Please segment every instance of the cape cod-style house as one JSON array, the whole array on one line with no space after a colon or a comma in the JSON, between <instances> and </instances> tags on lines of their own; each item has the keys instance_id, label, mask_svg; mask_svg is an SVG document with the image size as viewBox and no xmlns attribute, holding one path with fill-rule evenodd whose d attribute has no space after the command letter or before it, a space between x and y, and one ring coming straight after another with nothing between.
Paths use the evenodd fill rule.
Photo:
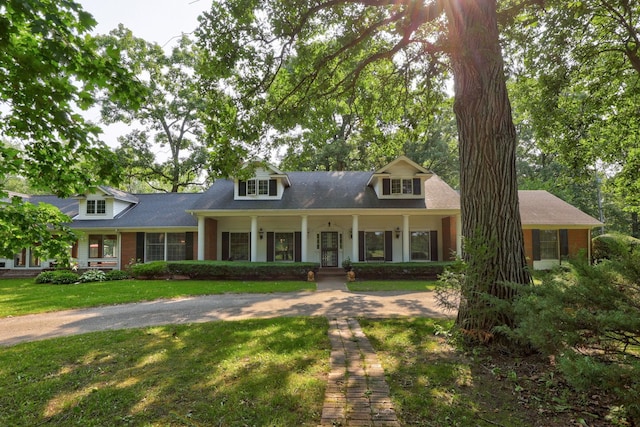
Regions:
<instances>
[{"instance_id":1,"label":"cape cod-style house","mask_svg":"<svg viewBox=\"0 0 640 427\"><path fill-rule=\"evenodd\" d=\"M79 266L124 269L131 261L176 260L237 260L271 262L309 261L328 267L338 266L347 258L354 262L426 262L451 259L461 248L459 194L437 176L406 157L400 157L375 172L283 172L272 166L256 168L253 178L218 180L204 193L173 193L131 194L108 187L99 187L95 192L67 199L50 196L29 196L29 201L50 203L72 218L72 228L82 231L82 236L71 251ZM520 203L527 258L532 269L546 269L582 251L590 255L591 230L602 223L545 191L519 191ZM28 247L11 259L0 259L0 269L39 269L49 267L49 262L32 258Z\"/></svg>"}]
</instances>

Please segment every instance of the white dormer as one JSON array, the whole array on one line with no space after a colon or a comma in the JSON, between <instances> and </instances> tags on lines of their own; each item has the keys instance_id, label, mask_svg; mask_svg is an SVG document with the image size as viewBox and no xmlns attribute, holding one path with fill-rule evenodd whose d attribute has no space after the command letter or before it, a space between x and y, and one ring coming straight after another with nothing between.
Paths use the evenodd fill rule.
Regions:
<instances>
[{"instance_id":1,"label":"white dormer","mask_svg":"<svg viewBox=\"0 0 640 427\"><path fill-rule=\"evenodd\" d=\"M83 195L76 196L79 204L78 209L78 215L73 219L84 220L107 219L112 219L118 216L119 214L137 204L138 198L132 195L119 190L104 186L100 186L94 192Z\"/></svg>"},{"instance_id":2,"label":"white dormer","mask_svg":"<svg viewBox=\"0 0 640 427\"><path fill-rule=\"evenodd\" d=\"M271 165L267 165L256 168L252 177L245 180L236 179L234 182L234 200L278 200L282 198L285 188L290 186L290 182L287 175Z\"/></svg>"},{"instance_id":3,"label":"white dormer","mask_svg":"<svg viewBox=\"0 0 640 427\"><path fill-rule=\"evenodd\" d=\"M379 199L414 199L424 198L424 184L433 174L423 167L404 156L401 156L396 159L382 168L374 172L368 182L367 185L373 188Z\"/></svg>"}]
</instances>

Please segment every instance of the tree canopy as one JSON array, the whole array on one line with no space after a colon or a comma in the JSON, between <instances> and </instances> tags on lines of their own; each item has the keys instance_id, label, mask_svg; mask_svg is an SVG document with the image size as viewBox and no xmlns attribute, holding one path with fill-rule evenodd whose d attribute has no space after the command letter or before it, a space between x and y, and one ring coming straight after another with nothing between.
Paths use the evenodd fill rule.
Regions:
<instances>
[{"instance_id":1,"label":"tree canopy","mask_svg":"<svg viewBox=\"0 0 640 427\"><path fill-rule=\"evenodd\" d=\"M33 188L45 190L60 196L67 196L81 192L106 180L116 181L119 175L118 163L112 152L99 139L100 128L86 121L80 112L94 105L100 92L107 93L110 98L135 103L142 91L129 72L119 64L117 51L109 50L101 52L96 43L88 34L97 22L76 3L70 0L29 2L14 0L0 1L0 101L2 105L0 112L0 183L6 176L20 176L25 178ZM3 255L11 257L26 244L15 228L17 224L23 224L22 230L26 236L33 231L26 228L40 228L34 235L43 236L45 231L65 234L61 218L42 211L41 221L27 224L24 220L32 215L32 207L19 200L14 200L10 209L5 209L0 224L0 240L12 243L2 245ZM34 238L29 244L40 241Z\"/></svg>"}]
</instances>

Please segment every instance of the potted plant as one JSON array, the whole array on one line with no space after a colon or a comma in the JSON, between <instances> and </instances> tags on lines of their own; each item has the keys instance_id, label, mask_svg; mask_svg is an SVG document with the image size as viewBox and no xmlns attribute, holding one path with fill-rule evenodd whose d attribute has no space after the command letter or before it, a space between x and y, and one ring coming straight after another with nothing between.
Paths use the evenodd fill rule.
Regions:
<instances>
[{"instance_id":1,"label":"potted plant","mask_svg":"<svg viewBox=\"0 0 640 427\"><path fill-rule=\"evenodd\" d=\"M350 259L350 257L346 257L342 262L342 266L346 272L351 271L352 269L352 263Z\"/></svg>"}]
</instances>

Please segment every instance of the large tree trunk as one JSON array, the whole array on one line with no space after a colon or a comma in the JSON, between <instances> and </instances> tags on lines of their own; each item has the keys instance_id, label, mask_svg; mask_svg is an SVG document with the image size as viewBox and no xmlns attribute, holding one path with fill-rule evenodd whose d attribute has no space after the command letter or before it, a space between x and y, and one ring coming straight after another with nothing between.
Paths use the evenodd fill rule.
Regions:
<instances>
[{"instance_id":1,"label":"large tree trunk","mask_svg":"<svg viewBox=\"0 0 640 427\"><path fill-rule=\"evenodd\" d=\"M525 257L518 198L516 172L516 134L506 87L503 59L499 42L495 0L462 0L449 3L446 10L449 27L450 45L455 87L455 111L459 136L462 231L465 241L465 260L469 266L463 288L457 321L459 328L474 340L487 341L495 338L493 327L501 325L513 325L512 303L519 286L508 286L507 283L528 284L530 280Z\"/></svg>"}]
</instances>

